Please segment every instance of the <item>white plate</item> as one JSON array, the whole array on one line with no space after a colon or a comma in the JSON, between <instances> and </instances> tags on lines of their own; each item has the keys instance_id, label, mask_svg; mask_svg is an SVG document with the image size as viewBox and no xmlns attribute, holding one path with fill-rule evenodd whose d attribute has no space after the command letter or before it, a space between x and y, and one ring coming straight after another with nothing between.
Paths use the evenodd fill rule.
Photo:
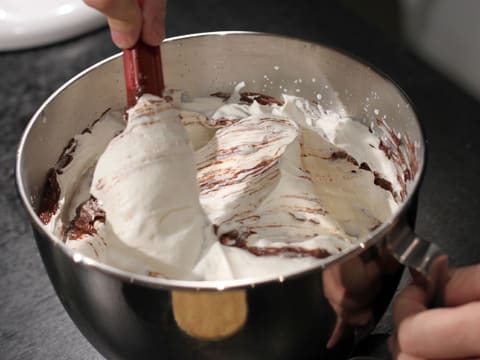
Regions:
<instances>
[{"instance_id":1,"label":"white plate","mask_svg":"<svg viewBox=\"0 0 480 360\"><path fill-rule=\"evenodd\" d=\"M105 25L106 21L101 14L85 5L82 0L0 0L0 50L16 50L45 45L70 38L87 32Z\"/></svg>"}]
</instances>

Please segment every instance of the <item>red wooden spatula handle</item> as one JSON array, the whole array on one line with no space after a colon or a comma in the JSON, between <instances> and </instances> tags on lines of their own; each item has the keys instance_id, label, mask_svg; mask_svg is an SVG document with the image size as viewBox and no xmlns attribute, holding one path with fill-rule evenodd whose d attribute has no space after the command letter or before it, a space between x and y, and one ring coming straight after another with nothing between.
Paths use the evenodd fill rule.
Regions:
<instances>
[{"instance_id":1,"label":"red wooden spatula handle","mask_svg":"<svg viewBox=\"0 0 480 360\"><path fill-rule=\"evenodd\" d=\"M125 78L128 109L136 104L138 98L145 93L149 93L161 97L164 89L164 84L161 57L160 46L151 46L139 41L134 47L123 51L123 59Z\"/></svg>"}]
</instances>

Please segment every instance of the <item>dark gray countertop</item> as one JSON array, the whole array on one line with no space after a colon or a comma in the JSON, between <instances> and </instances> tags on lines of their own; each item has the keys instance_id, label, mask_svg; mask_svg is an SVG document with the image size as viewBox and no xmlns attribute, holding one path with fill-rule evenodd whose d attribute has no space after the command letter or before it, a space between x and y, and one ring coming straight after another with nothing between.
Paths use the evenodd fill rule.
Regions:
<instances>
[{"instance_id":1,"label":"dark gray countertop","mask_svg":"<svg viewBox=\"0 0 480 360\"><path fill-rule=\"evenodd\" d=\"M262 31L294 36L339 47L365 59L394 79L412 99L425 130L428 144L428 165L420 195L417 230L420 235L437 242L451 255L452 263L460 266L480 261L480 248L476 233L477 218L480 213L480 139L480 123L477 118L480 113L480 103L414 56L397 41L386 38L353 15L331 2L285 1L232 2L208 0L202 1L171 0L169 4L168 36L198 32L224 30L243 30ZM2 234L0 241L0 359L95 359L101 357L83 337L67 315L55 294L41 262L26 215L17 196L14 181L14 164L16 147L23 129L36 108L59 86L78 72L117 51L110 41L108 31L104 29L57 45L32 50L0 54L0 121L3 130L0 145L1 174L0 219Z\"/></svg>"}]
</instances>

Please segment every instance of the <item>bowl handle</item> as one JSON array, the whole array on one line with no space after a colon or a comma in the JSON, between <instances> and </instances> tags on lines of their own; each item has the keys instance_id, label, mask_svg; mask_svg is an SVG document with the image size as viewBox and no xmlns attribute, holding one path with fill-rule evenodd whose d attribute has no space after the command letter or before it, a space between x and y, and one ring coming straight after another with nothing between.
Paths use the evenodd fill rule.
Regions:
<instances>
[{"instance_id":1,"label":"bowl handle","mask_svg":"<svg viewBox=\"0 0 480 360\"><path fill-rule=\"evenodd\" d=\"M444 289L449 277L448 260L448 256L435 244L419 237L406 223L401 221L400 223L396 224L386 237L386 246L394 257L401 263L409 267L414 272L421 274L421 276L415 276L416 280L424 283L431 306L436 307L442 306L444 302Z\"/></svg>"},{"instance_id":2,"label":"bowl handle","mask_svg":"<svg viewBox=\"0 0 480 360\"><path fill-rule=\"evenodd\" d=\"M394 258L402 264L409 267L417 281L423 281L431 307L441 307L444 303L444 292L445 286L449 278L448 257L437 245L419 237L404 220L400 220L386 236L385 245ZM377 360L390 359L387 349L386 342L388 334L369 335L361 341L363 342L368 341L371 347L372 339L376 343L376 347L383 349L383 355L359 356L351 357L350 360ZM372 338L379 335L380 339Z\"/></svg>"}]
</instances>

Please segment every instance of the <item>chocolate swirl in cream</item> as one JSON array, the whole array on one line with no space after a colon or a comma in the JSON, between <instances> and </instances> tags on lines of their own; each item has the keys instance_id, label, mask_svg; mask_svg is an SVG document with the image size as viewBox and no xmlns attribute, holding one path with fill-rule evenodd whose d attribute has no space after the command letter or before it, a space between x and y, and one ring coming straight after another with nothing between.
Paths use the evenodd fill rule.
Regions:
<instances>
[{"instance_id":1,"label":"chocolate swirl in cream","mask_svg":"<svg viewBox=\"0 0 480 360\"><path fill-rule=\"evenodd\" d=\"M365 126L347 117L327 112L318 105L298 97L285 96L280 100L263 94L242 91L238 85L231 97L219 92L211 97L184 101L179 91L170 91L163 100L146 94L130 112L126 129L120 112L109 112L72 140L48 178L40 216L49 229L76 251L125 270L162 277L214 280L280 274L321 262L323 258L344 250L387 220L401 202L416 171L414 147L406 138L402 142L386 124L377 124L383 132L382 140Z\"/></svg>"}]
</instances>

